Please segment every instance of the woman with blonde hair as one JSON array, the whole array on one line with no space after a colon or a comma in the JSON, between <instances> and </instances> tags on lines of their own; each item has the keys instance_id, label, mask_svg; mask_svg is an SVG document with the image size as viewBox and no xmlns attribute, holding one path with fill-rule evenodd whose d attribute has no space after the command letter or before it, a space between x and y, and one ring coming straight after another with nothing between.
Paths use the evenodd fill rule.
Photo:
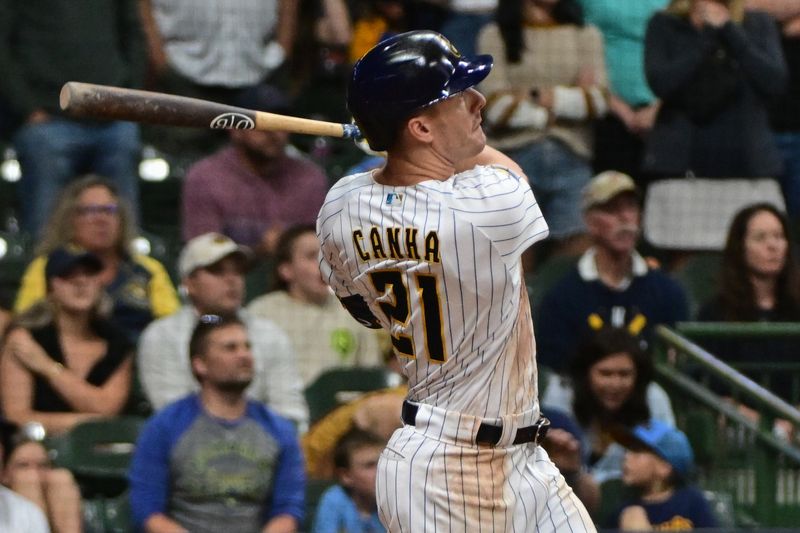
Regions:
<instances>
[{"instance_id":1,"label":"woman with blonde hair","mask_svg":"<svg viewBox=\"0 0 800 533\"><path fill-rule=\"evenodd\" d=\"M92 417L117 415L122 411L131 389L133 345L122 331L105 319L101 278L103 265L99 257L92 253L59 247L46 257L46 297L13 320L5 337L0 354L0 406L6 419L18 425L34 422L41 423L49 434L65 433L77 424Z\"/></svg>"},{"instance_id":2,"label":"woman with blonde hair","mask_svg":"<svg viewBox=\"0 0 800 533\"><path fill-rule=\"evenodd\" d=\"M768 113L769 102L781 94L788 76L776 24L767 13L745 10L742 0L673 0L664 11L654 15L648 25L645 42L645 70L650 87L663 103L647 142L645 168L653 177L676 177L690 173L705 177L774 177L780 173L782 162L770 129Z\"/></svg>"},{"instance_id":3,"label":"woman with blonde hair","mask_svg":"<svg viewBox=\"0 0 800 533\"><path fill-rule=\"evenodd\" d=\"M37 250L37 256L25 271L15 305L15 312L22 312L45 296L45 272L48 254L59 247L72 246L91 252L100 258L103 266L99 276L103 286L113 302L111 320L126 332L131 340L135 340L150 321L175 312L179 306L176 291L163 265L153 258L138 254L132 248L135 230L131 209L119 196L113 184L98 176L87 176L73 182L63 190Z\"/></svg>"}]
</instances>

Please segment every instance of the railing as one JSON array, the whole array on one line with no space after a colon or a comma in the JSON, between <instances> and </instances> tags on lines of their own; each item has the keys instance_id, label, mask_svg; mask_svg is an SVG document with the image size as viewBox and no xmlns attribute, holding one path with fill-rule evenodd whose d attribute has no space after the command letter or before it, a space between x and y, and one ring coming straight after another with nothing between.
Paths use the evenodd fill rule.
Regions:
<instances>
[{"instance_id":1,"label":"railing","mask_svg":"<svg viewBox=\"0 0 800 533\"><path fill-rule=\"evenodd\" d=\"M687 338L722 338L726 339L795 337L800 340L800 324L702 324L687 323L676 326L679 333L663 326L657 327L654 347L657 359L656 367L658 379L670 394L678 423L691 439L697 457L699 481L702 487L731 496L738 524L756 523L762 526L784 527L800 525L800 449L791 435L779 435L775 428L791 427L800 428L800 411ZM764 361L763 370L786 372L800 368L800 364L793 362L769 365Z\"/></svg>"}]
</instances>

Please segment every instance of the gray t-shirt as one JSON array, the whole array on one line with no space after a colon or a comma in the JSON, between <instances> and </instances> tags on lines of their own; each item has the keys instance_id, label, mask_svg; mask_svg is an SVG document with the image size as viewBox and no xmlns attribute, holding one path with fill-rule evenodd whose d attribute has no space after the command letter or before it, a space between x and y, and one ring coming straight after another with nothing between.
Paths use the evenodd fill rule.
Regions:
<instances>
[{"instance_id":1,"label":"gray t-shirt","mask_svg":"<svg viewBox=\"0 0 800 533\"><path fill-rule=\"evenodd\" d=\"M280 453L279 443L253 419L244 419L233 423L213 419L203 412L181 437L172 451L171 464L172 475L168 515L192 533L212 532L239 533L252 533L260 531L264 523L265 503L270 501L270 492Z\"/></svg>"}]
</instances>

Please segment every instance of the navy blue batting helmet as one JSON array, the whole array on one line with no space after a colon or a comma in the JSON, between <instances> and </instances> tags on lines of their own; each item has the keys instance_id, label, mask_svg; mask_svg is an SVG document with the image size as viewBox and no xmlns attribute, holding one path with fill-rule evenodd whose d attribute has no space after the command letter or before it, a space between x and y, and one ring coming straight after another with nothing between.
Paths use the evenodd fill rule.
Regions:
<instances>
[{"instance_id":1,"label":"navy blue batting helmet","mask_svg":"<svg viewBox=\"0 0 800 533\"><path fill-rule=\"evenodd\" d=\"M373 150L385 150L392 145L402 122L418 110L454 95L478 84L490 73L493 60L491 55L482 55L471 58L463 57L444 36L436 32L424 30L403 33L384 40L365 54L354 66L347 93L347 105L357 124Z\"/></svg>"}]
</instances>

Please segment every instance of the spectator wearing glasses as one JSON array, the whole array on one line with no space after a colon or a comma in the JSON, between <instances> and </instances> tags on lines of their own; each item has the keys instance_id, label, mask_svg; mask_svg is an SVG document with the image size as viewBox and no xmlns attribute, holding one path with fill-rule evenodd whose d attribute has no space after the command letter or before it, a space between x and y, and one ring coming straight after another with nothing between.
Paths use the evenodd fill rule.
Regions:
<instances>
[{"instance_id":1,"label":"spectator wearing glasses","mask_svg":"<svg viewBox=\"0 0 800 533\"><path fill-rule=\"evenodd\" d=\"M252 347L255 369L253 380L246 390L249 397L265 403L276 412L304 428L308 415L303 393L303 385L297 367L293 348L287 334L271 321L254 317L242 308L245 288L244 275L252 258L250 249L236 244L233 240L219 233L206 233L192 239L184 247L178 261L179 274L188 302L175 313L150 324L142 335L138 350L138 365L139 377L150 402L156 410L196 390L198 385L192 374L188 350L190 336L199 319L206 315L238 315L246 326Z\"/></svg>"},{"instance_id":2,"label":"spectator wearing glasses","mask_svg":"<svg viewBox=\"0 0 800 533\"><path fill-rule=\"evenodd\" d=\"M124 407L131 387L133 347L126 335L106 319L101 278L104 266L99 257L91 253L67 248L58 248L47 256L45 273L47 290L46 297L13 320L0 355L0 401L4 415L18 425L34 422L40 422L48 433L64 433L79 423L93 417L118 415Z\"/></svg>"},{"instance_id":3,"label":"spectator wearing glasses","mask_svg":"<svg viewBox=\"0 0 800 533\"><path fill-rule=\"evenodd\" d=\"M97 176L87 176L72 183L64 189L38 246L37 255L24 274L15 305L15 312L23 312L46 295L45 273L48 254L60 247L75 247L91 252L102 261L102 269L99 274L101 284L113 302L110 320L124 331L133 342L151 320L173 313L179 306L176 291L163 265L153 258L135 253L131 246L135 231L133 219L127 203L122 200L111 183Z\"/></svg>"}]
</instances>

